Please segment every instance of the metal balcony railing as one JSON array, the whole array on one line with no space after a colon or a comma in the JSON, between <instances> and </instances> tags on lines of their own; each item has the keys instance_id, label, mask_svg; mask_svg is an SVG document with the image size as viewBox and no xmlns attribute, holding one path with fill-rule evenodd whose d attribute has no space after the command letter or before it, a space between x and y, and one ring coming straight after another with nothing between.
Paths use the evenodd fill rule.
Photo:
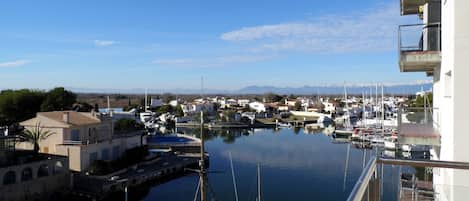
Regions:
<instances>
[{"instance_id":1,"label":"metal balcony railing","mask_svg":"<svg viewBox=\"0 0 469 201\"><path fill-rule=\"evenodd\" d=\"M384 192L382 187L385 176L383 176L386 171L383 167L385 165L392 165L392 167L399 167L399 174L392 174L394 177L398 176L400 178L387 178L392 180L396 179L399 181L397 190L398 194L396 200L438 200L439 195L442 191L449 190L463 195L469 191L469 186L459 185L448 185L443 183L434 177L432 179L420 181L417 175L419 173L408 173L400 172L403 166L407 167L422 168L427 172L422 174L443 175L438 172L446 169L462 171L468 171L469 169L469 163L465 162L440 161L430 160L406 160L398 159L376 158L371 158L359 178L348 198L347 201L379 201L389 197L394 191L390 192ZM465 172L468 176L469 172Z\"/></svg>"},{"instance_id":2,"label":"metal balcony railing","mask_svg":"<svg viewBox=\"0 0 469 201\"><path fill-rule=\"evenodd\" d=\"M399 55L403 52L411 52L434 51L441 51L441 23L432 23L430 24L418 24L400 25L398 28L398 45Z\"/></svg>"},{"instance_id":3,"label":"metal balcony railing","mask_svg":"<svg viewBox=\"0 0 469 201\"><path fill-rule=\"evenodd\" d=\"M63 140L63 144L68 145L80 145L85 144L85 142L80 140Z\"/></svg>"}]
</instances>

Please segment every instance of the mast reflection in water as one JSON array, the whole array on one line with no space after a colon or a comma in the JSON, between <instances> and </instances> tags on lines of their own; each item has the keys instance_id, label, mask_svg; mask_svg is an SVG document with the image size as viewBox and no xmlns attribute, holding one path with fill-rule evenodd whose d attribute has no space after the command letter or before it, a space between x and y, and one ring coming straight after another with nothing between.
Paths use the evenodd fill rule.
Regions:
<instances>
[{"instance_id":1,"label":"mast reflection in water","mask_svg":"<svg viewBox=\"0 0 469 201\"><path fill-rule=\"evenodd\" d=\"M197 190L204 181L206 200L219 200L228 201L235 200L229 156L231 151L234 165L236 169L235 173L239 200L256 200L258 195L258 188L257 167L258 163L262 164L262 200L269 201L292 200L346 200L363 168L363 157L366 156L365 161L374 156L375 151L369 150L365 153L363 149L359 149L346 143L334 143L331 136L318 132L308 132L302 129L221 129L217 130L199 129L178 129L179 132L200 137L203 132L205 144L203 148L210 156L210 166L207 171L197 174L188 175L151 188L148 194L142 201L162 200L173 201L181 201L194 200L196 193L199 193L198 200L202 197ZM394 187L398 185L397 177L398 171L397 167L385 166L383 189L387 196L385 200L397 200L397 191Z\"/></svg>"}]
</instances>

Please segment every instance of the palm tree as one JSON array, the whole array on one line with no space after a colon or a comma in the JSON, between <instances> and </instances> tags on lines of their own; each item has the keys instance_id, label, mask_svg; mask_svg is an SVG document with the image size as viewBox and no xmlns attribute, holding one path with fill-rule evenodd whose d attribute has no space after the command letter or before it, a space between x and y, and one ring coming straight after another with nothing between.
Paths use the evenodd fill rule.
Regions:
<instances>
[{"instance_id":1,"label":"palm tree","mask_svg":"<svg viewBox=\"0 0 469 201\"><path fill-rule=\"evenodd\" d=\"M40 149L39 144L40 141L47 139L47 138L55 133L49 130L44 130L39 121L38 123L36 123L35 127L31 129L27 129L20 133L19 136L22 140L26 141L34 145L34 152L37 153L38 153Z\"/></svg>"}]
</instances>

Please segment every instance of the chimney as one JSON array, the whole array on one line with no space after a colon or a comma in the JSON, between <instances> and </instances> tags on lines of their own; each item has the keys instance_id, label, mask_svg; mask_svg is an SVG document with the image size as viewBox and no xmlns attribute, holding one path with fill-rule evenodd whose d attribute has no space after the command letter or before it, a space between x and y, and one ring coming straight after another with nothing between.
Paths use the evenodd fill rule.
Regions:
<instances>
[{"instance_id":1,"label":"chimney","mask_svg":"<svg viewBox=\"0 0 469 201\"><path fill-rule=\"evenodd\" d=\"M70 116L69 112L64 112L63 115L63 121L68 124L70 121Z\"/></svg>"}]
</instances>

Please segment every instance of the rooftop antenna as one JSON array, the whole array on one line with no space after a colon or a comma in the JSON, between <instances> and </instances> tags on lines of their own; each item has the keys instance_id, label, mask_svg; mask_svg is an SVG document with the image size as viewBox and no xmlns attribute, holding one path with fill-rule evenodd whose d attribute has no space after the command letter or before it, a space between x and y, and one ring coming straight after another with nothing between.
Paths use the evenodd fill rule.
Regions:
<instances>
[{"instance_id":1,"label":"rooftop antenna","mask_svg":"<svg viewBox=\"0 0 469 201\"><path fill-rule=\"evenodd\" d=\"M145 100L144 107L144 111L147 112L147 108L148 98L147 89L145 89Z\"/></svg>"},{"instance_id":2,"label":"rooftop antenna","mask_svg":"<svg viewBox=\"0 0 469 201\"><path fill-rule=\"evenodd\" d=\"M201 77L201 96L202 100L204 97L204 79L202 75Z\"/></svg>"},{"instance_id":3,"label":"rooftop antenna","mask_svg":"<svg viewBox=\"0 0 469 201\"><path fill-rule=\"evenodd\" d=\"M319 92L319 88L317 88L317 99L318 105L320 101Z\"/></svg>"},{"instance_id":4,"label":"rooftop antenna","mask_svg":"<svg viewBox=\"0 0 469 201\"><path fill-rule=\"evenodd\" d=\"M108 94L107 99L107 109L108 111L106 112L110 113L110 97Z\"/></svg>"},{"instance_id":5,"label":"rooftop antenna","mask_svg":"<svg viewBox=\"0 0 469 201\"><path fill-rule=\"evenodd\" d=\"M111 112L110 101L110 97L108 94L107 99L107 107L108 107L107 111L110 117L114 116L113 115L112 110Z\"/></svg>"}]
</instances>

